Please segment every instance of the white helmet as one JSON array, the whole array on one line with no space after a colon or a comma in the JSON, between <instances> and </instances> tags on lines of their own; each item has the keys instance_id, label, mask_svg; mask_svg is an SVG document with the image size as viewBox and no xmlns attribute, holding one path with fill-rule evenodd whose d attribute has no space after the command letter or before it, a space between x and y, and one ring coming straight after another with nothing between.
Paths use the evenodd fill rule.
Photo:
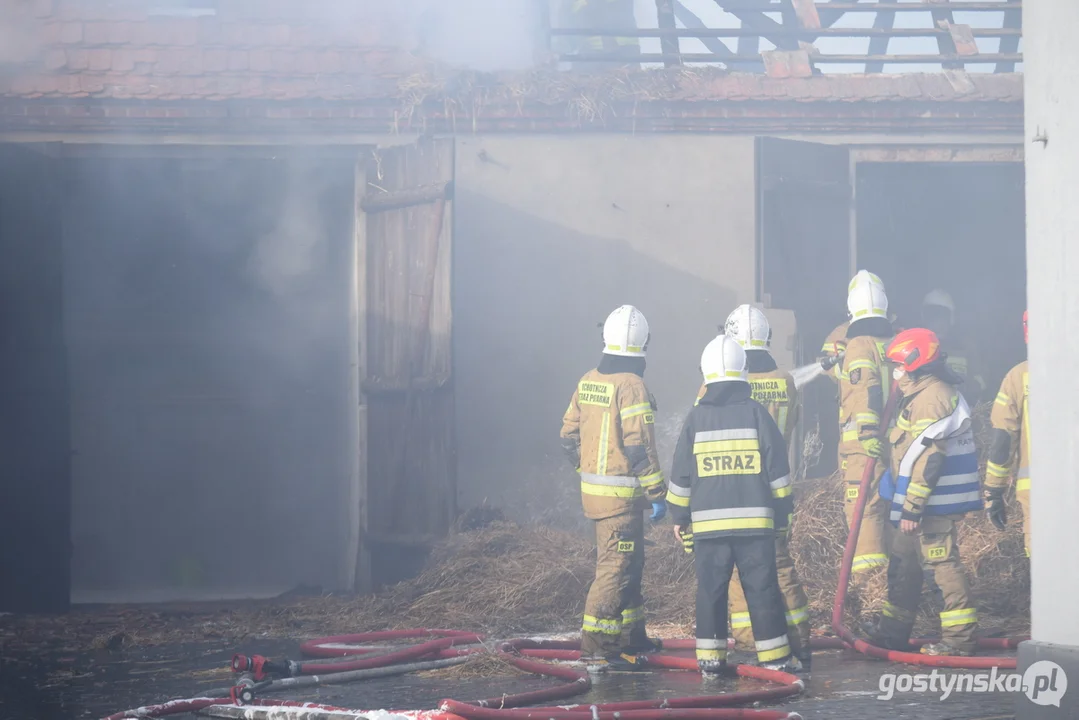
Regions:
<instances>
[{"instance_id":1,"label":"white helmet","mask_svg":"<svg viewBox=\"0 0 1079 720\"><path fill-rule=\"evenodd\" d=\"M923 300L923 306L936 306L944 308L948 310L950 315L954 317L955 311L955 306L952 297L945 290L936 289L929 292Z\"/></svg>"},{"instance_id":2,"label":"white helmet","mask_svg":"<svg viewBox=\"0 0 1079 720\"><path fill-rule=\"evenodd\" d=\"M875 317L888 318L888 301L883 284L876 274L863 270L857 273L848 286L848 292L847 307L852 321Z\"/></svg>"},{"instance_id":3,"label":"white helmet","mask_svg":"<svg viewBox=\"0 0 1079 720\"><path fill-rule=\"evenodd\" d=\"M726 335L719 335L708 344L702 353L700 367L706 384L721 382L741 381L748 382L745 351L738 342Z\"/></svg>"},{"instance_id":4,"label":"white helmet","mask_svg":"<svg viewBox=\"0 0 1079 720\"><path fill-rule=\"evenodd\" d=\"M650 336L648 323L644 316L638 309L631 305L623 305L610 314L603 325L603 338L604 346L603 353L610 355L634 357L644 357Z\"/></svg>"},{"instance_id":5,"label":"white helmet","mask_svg":"<svg viewBox=\"0 0 1079 720\"><path fill-rule=\"evenodd\" d=\"M744 350L756 349L770 349L771 337L771 328L766 316L760 309L748 304L743 304L734 310L727 318L724 327L725 335L737 341Z\"/></svg>"}]
</instances>

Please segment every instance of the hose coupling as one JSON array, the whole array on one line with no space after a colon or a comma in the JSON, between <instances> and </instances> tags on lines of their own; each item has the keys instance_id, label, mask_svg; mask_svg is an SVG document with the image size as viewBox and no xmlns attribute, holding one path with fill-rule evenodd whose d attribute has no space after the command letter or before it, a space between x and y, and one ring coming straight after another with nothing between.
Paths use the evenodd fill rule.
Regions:
<instances>
[{"instance_id":1,"label":"hose coupling","mask_svg":"<svg viewBox=\"0 0 1079 720\"><path fill-rule=\"evenodd\" d=\"M259 655L247 656L235 654L232 661L232 669L234 673L250 672L256 682L264 680L270 674L285 675L292 676L292 663L287 660L276 662Z\"/></svg>"},{"instance_id":2,"label":"hose coupling","mask_svg":"<svg viewBox=\"0 0 1079 720\"><path fill-rule=\"evenodd\" d=\"M238 685L230 688L230 700L236 705L249 705L255 700L255 694L252 687L244 685Z\"/></svg>"}]
</instances>

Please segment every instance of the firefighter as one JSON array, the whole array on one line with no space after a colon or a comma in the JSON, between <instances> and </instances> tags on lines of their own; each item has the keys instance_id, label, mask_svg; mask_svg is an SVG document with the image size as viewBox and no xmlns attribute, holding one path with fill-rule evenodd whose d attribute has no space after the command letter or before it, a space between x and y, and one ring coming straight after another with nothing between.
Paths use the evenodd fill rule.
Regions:
<instances>
[{"instance_id":1,"label":"firefighter","mask_svg":"<svg viewBox=\"0 0 1079 720\"><path fill-rule=\"evenodd\" d=\"M1013 473L1013 458L1017 465L1015 473L1016 496L1022 508L1023 518L1024 545L1026 556L1030 558L1030 538L1031 528L1030 505L1030 439L1028 401L1028 361L1024 360L1009 371L1002 383L991 412L992 436L985 480L985 499L989 506L989 517L997 528L1003 530L1007 521L1004 498L1009 479ZM1024 341L1028 342L1027 312L1023 314Z\"/></svg>"},{"instance_id":2,"label":"firefighter","mask_svg":"<svg viewBox=\"0 0 1079 720\"><path fill-rule=\"evenodd\" d=\"M792 517L793 505L787 449L778 426L762 405L753 400L748 378L746 352L731 338L721 334L710 342L703 351L700 365L707 391L689 413L678 440L667 497L677 535L692 543L698 585L696 597L696 654L701 673L710 678L726 667L728 590L733 570L737 567L748 604L758 663L772 669L801 670L799 660L792 655L776 564L776 532L787 530Z\"/></svg>"},{"instance_id":3,"label":"firefighter","mask_svg":"<svg viewBox=\"0 0 1079 720\"><path fill-rule=\"evenodd\" d=\"M891 649L906 650L921 597L924 575L931 573L944 598L944 609L940 614L942 641L922 647L922 654L968 656L974 653L977 616L966 575L959 556L956 524L966 513L983 509L970 407L957 389L960 378L950 368L933 331L917 327L898 334L887 350L887 357L896 365L895 374L901 395L889 436L891 462L887 475L882 479L880 495L890 501L890 521L901 531L894 536L888 569L888 595L873 643Z\"/></svg>"},{"instance_id":4,"label":"firefighter","mask_svg":"<svg viewBox=\"0 0 1079 720\"><path fill-rule=\"evenodd\" d=\"M739 307L729 315L722 329L723 333L737 342L746 352L748 377L753 399L765 408L778 426L788 450L800 415L799 393L790 374L779 369L770 352L772 332L766 316L759 308L746 304ZM798 657L804 670L808 672L811 666L809 644L810 634L808 600L790 554L788 544L789 527L776 533L776 557L779 585L785 601L788 632L793 654ZM738 649L754 648L751 620L744 593L735 568L730 588L730 623ZM706 392L709 385L702 385L698 394L697 404ZM788 487L780 493L785 496L791 494Z\"/></svg>"},{"instance_id":5,"label":"firefighter","mask_svg":"<svg viewBox=\"0 0 1079 720\"><path fill-rule=\"evenodd\" d=\"M853 562L852 575L856 586L864 587L873 582L883 583L883 579L871 581L875 569L884 567L888 561L886 537L887 506L878 495L879 480L886 467L885 447L881 419L891 388L891 373L884 351L893 334L888 314L888 302L883 285L876 275L863 270L849 284L848 306L851 322L846 334L844 358L838 363L839 377L840 470L844 483L844 510L849 529L858 498L862 477L871 459L880 459L875 465Z\"/></svg>"},{"instance_id":6,"label":"firefighter","mask_svg":"<svg viewBox=\"0 0 1079 720\"><path fill-rule=\"evenodd\" d=\"M595 522L597 553L596 575L587 596L582 627L581 657L598 670L610 668L632 670L644 666L643 654L658 649L658 644L647 638L641 586L644 558L644 511L651 501L653 522L666 515L664 478L658 462L654 425L655 404L643 381L649 327L643 313L628 304L613 311L602 326L603 350L599 365L582 377L573 393L561 429L562 446L580 475L584 515Z\"/></svg>"},{"instance_id":7,"label":"firefighter","mask_svg":"<svg viewBox=\"0 0 1079 720\"><path fill-rule=\"evenodd\" d=\"M567 28L604 30L637 29L633 0L562 0L563 23ZM572 36L564 38L568 54L605 54L616 60L637 59L640 55L639 39L636 37L598 36ZM586 62L572 64L575 70L603 70L619 66L619 62Z\"/></svg>"},{"instance_id":8,"label":"firefighter","mask_svg":"<svg viewBox=\"0 0 1079 720\"><path fill-rule=\"evenodd\" d=\"M928 293L923 300L922 312L923 326L933 331L942 343L942 351L947 358L947 363L952 370L963 382L962 393L971 407L977 405L985 394L986 384L979 372L975 355L969 351L968 343L955 330L955 304L950 294L943 290L937 289Z\"/></svg>"}]
</instances>

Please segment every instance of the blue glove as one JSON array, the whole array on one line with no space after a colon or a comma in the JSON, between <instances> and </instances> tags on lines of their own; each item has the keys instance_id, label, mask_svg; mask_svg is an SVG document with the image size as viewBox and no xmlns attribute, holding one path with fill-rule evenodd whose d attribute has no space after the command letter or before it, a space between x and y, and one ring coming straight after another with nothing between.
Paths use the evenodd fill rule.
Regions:
<instances>
[{"instance_id":1,"label":"blue glove","mask_svg":"<svg viewBox=\"0 0 1079 720\"><path fill-rule=\"evenodd\" d=\"M666 516L667 508L665 502L653 502L652 505L653 511L650 518L653 522L657 522Z\"/></svg>"}]
</instances>

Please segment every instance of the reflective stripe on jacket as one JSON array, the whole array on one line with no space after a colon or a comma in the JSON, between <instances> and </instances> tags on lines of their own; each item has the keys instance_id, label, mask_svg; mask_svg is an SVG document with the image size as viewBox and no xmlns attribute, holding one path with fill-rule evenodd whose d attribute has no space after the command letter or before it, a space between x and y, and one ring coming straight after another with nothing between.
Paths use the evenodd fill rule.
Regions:
<instances>
[{"instance_id":1,"label":"reflective stripe on jacket","mask_svg":"<svg viewBox=\"0 0 1079 720\"><path fill-rule=\"evenodd\" d=\"M661 502L665 494L664 479L659 463L655 439L654 406L642 378L632 373L603 374L594 369L581 378L564 415L561 438L576 440L579 448L582 502L587 518L601 519L632 510L646 508L645 498L653 502Z\"/></svg>"},{"instance_id":2,"label":"reflective stripe on jacket","mask_svg":"<svg viewBox=\"0 0 1079 720\"><path fill-rule=\"evenodd\" d=\"M737 382L709 386L709 391L690 412L683 426L677 446L667 498L675 524L692 526L694 538L705 538L755 534L771 534L787 527L793 508L790 473L785 443L777 425L763 406L752 399L749 383Z\"/></svg>"},{"instance_id":3,"label":"reflective stripe on jacket","mask_svg":"<svg viewBox=\"0 0 1079 720\"><path fill-rule=\"evenodd\" d=\"M891 520L896 526L905 514L954 515L983 510L979 479L977 453L972 430L970 408L954 386L932 377L919 379L915 384L913 394L905 399L890 435L893 463L880 482L880 495L891 502ZM943 454L942 462L935 468L930 462L930 455Z\"/></svg>"},{"instance_id":4,"label":"reflective stripe on jacket","mask_svg":"<svg viewBox=\"0 0 1079 720\"><path fill-rule=\"evenodd\" d=\"M990 421L993 428L1006 431L1011 439L1012 452L1014 460L1007 465L989 462L986 471L986 485L992 487L1005 487L1016 463L1016 490L1030 489L1030 443L1029 420L1029 361L1023 361L1009 371L1002 382L991 412Z\"/></svg>"}]
</instances>

